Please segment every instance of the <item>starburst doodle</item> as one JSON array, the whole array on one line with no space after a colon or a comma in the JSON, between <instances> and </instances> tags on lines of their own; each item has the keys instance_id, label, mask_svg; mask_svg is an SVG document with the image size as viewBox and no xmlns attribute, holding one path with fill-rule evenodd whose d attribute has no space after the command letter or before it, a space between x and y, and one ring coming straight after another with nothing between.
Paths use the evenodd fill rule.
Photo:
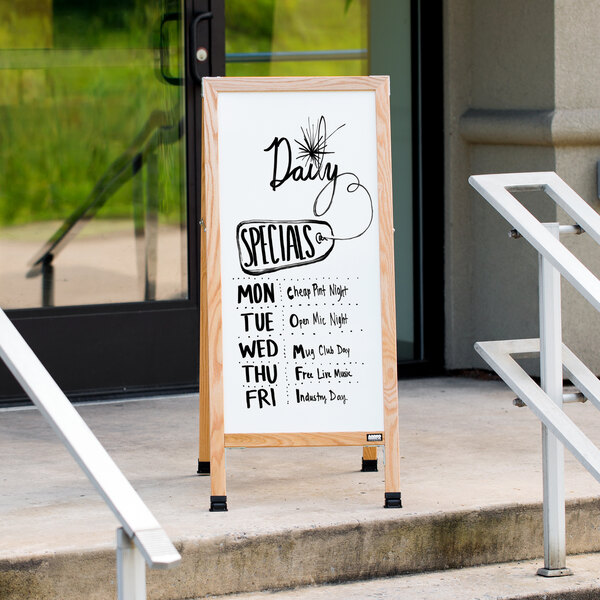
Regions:
<instances>
[{"instance_id":1,"label":"starburst doodle","mask_svg":"<svg viewBox=\"0 0 600 600\"><path fill-rule=\"evenodd\" d=\"M325 118L321 116L316 126L308 117L308 124L306 128L301 126L302 137L302 141L294 140L298 145L300 150L298 154L297 158L304 161L306 166L314 165L317 170L320 169L326 154L333 154L333 152L326 150L329 138L346 124L341 125L328 135Z\"/></svg>"}]
</instances>

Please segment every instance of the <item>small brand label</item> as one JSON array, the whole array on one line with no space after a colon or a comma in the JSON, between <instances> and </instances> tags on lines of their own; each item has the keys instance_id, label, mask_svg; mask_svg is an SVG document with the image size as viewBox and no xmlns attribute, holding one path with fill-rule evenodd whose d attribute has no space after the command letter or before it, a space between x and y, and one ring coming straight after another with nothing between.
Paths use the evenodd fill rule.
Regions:
<instances>
[{"instance_id":1,"label":"small brand label","mask_svg":"<svg viewBox=\"0 0 600 600\"><path fill-rule=\"evenodd\" d=\"M382 441L384 436L380 433L371 433L366 435L367 441L369 442L373 442Z\"/></svg>"}]
</instances>

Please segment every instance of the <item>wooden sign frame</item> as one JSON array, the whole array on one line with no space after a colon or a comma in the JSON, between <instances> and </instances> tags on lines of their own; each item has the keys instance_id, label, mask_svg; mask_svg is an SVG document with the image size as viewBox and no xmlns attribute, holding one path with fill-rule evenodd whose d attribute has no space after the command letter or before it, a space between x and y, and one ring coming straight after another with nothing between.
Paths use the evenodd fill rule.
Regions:
<instances>
[{"instance_id":1,"label":"wooden sign frame","mask_svg":"<svg viewBox=\"0 0 600 600\"><path fill-rule=\"evenodd\" d=\"M234 447L344 446L363 446L368 459L376 458L376 446L385 446L385 508L401 507L399 467L399 439L393 247L393 231L389 81L387 76L362 77L297 77L203 78L201 253L200 306L200 426L199 473L211 473L211 511L227 511L225 448ZM379 220L379 248L382 343L383 416L384 430L367 440L367 432L229 433L225 434L223 368L223 330L221 264L221 248L218 111L220 94L230 92L321 92L372 91L375 95L375 109L377 160L377 196Z\"/></svg>"}]
</instances>

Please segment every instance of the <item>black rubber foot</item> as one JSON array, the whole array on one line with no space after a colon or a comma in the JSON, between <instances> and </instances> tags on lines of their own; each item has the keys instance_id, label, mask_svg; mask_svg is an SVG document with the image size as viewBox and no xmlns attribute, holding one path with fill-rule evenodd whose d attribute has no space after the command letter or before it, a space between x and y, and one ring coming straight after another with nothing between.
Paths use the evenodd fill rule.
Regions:
<instances>
[{"instance_id":1,"label":"black rubber foot","mask_svg":"<svg viewBox=\"0 0 600 600\"><path fill-rule=\"evenodd\" d=\"M385 492L385 501L384 508L402 508L401 497L401 492Z\"/></svg>"},{"instance_id":2,"label":"black rubber foot","mask_svg":"<svg viewBox=\"0 0 600 600\"><path fill-rule=\"evenodd\" d=\"M363 457L362 462L362 466L361 471L364 472L377 472L378 470L378 460L376 459L371 460L367 459L366 461Z\"/></svg>"},{"instance_id":3,"label":"black rubber foot","mask_svg":"<svg viewBox=\"0 0 600 600\"><path fill-rule=\"evenodd\" d=\"M228 511L227 504L227 496L210 496L210 512L224 512Z\"/></svg>"},{"instance_id":4,"label":"black rubber foot","mask_svg":"<svg viewBox=\"0 0 600 600\"><path fill-rule=\"evenodd\" d=\"M198 460L198 467L197 474L201 475L205 475L210 474L210 461L202 461Z\"/></svg>"}]
</instances>

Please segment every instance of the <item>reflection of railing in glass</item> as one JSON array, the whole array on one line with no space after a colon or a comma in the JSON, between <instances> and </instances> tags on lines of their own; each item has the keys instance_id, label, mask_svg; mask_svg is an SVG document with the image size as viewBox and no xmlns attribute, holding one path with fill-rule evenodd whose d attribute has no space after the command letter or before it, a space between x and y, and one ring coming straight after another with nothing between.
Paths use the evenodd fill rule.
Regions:
<instances>
[{"instance_id":1,"label":"reflection of railing in glass","mask_svg":"<svg viewBox=\"0 0 600 600\"><path fill-rule=\"evenodd\" d=\"M143 189L140 178L133 179L138 183L133 188L133 205L138 275L142 282L145 300L156 300L156 290L158 217L158 161L156 151L161 146L173 144L182 138L184 124L182 119L176 121L174 116L180 113L177 105L173 111L153 111L142 129L127 150L112 163L95 185L90 194L80 206L70 214L60 227L49 239L29 263L31 267L27 274L28 279L42 275L42 306L54 306L54 273L53 260L58 254L96 214L98 211L117 190L136 175L146 164L147 170L147 191L146 210L144 211Z\"/></svg>"}]
</instances>

